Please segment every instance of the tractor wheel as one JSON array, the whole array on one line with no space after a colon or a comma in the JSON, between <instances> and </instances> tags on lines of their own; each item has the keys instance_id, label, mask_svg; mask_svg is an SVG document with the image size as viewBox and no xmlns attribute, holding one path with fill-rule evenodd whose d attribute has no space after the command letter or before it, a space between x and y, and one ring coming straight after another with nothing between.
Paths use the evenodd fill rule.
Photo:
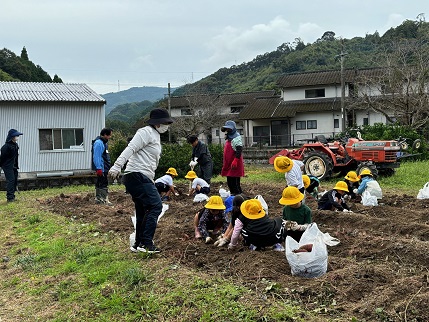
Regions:
<instances>
[{"instance_id":1,"label":"tractor wheel","mask_svg":"<svg viewBox=\"0 0 429 322\"><path fill-rule=\"evenodd\" d=\"M407 142L404 141L400 143L400 147L402 151L404 151L408 150L408 146L409 147Z\"/></svg>"},{"instance_id":2,"label":"tractor wheel","mask_svg":"<svg viewBox=\"0 0 429 322\"><path fill-rule=\"evenodd\" d=\"M311 152L303 159L304 165L305 173L310 174L320 179L329 178L332 174L333 166L332 162L326 154L318 152Z\"/></svg>"},{"instance_id":3,"label":"tractor wheel","mask_svg":"<svg viewBox=\"0 0 429 322\"><path fill-rule=\"evenodd\" d=\"M376 165L369 163L369 164L364 162L359 164L356 170L357 174L360 175L363 170L366 169L370 170L374 178L376 178L378 175L378 171L376 167Z\"/></svg>"},{"instance_id":4,"label":"tractor wheel","mask_svg":"<svg viewBox=\"0 0 429 322\"><path fill-rule=\"evenodd\" d=\"M421 146L421 141L420 139L416 139L416 141L415 139L412 145L412 150L418 150Z\"/></svg>"}]
</instances>

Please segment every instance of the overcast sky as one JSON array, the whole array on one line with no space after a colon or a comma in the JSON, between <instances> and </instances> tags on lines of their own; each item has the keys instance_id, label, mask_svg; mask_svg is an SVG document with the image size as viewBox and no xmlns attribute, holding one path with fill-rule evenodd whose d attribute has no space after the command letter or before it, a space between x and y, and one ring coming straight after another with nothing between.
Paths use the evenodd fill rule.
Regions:
<instances>
[{"instance_id":1,"label":"overcast sky","mask_svg":"<svg viewBox=\"0 0 429 322\"><path fill-rule=\"evenodd\" d=\"M250 61L258 55L273 51L282 43L292 42L299 37L306 43L312 43L326 31L334 31L336 36L349 39L378 31L381 35L390 28L398 26L406 19L415 20L421 12L429 18L429 1L425 0L319 0L159 0L0 0L0 34L1 48L9 49L19 56L24 45L31 61L40 66L53 77L56 73L66 83L85 83L100 94L141 86L176 87L198 80L222 68Z\"/></svg>"}]
</instances>

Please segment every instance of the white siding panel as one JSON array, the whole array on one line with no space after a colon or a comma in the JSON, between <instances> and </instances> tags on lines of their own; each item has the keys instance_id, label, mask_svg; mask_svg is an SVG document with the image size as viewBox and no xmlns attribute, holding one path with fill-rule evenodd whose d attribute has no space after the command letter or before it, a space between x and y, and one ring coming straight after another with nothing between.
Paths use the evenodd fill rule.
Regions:
<instances>
[{"instance_id":1,"label":"white siding panel","mask_svg":"<svg viewBox=\"0 0 429 322\"><path fill-rule=\"evenodd\" d=\"M10 128L14 128L23 133L18 142L20 148L19 153L20 155L19 160L20 172L62 171L85 170L91 170L91 141L98 135L105 124L104 119L104 105L99 103L95 104L87 103L67 103L54 102L50 103L23 103L4 106L4 104L0 104L0 116L1 134L6 139L7 133ZM78 151L68 150L66 151L40 151L39 144L39 128L82 128L84 139L84 151Z\"/></svg>"}]
</instances>

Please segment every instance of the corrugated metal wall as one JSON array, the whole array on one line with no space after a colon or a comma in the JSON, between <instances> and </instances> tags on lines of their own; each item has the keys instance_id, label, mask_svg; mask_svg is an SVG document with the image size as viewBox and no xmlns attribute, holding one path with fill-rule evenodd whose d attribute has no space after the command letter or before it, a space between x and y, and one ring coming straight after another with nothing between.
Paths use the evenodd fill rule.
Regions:
<instances>
[{"instance_id":1,"label":"corrugated metal wall","mask_svg":"<svg viewBox=\"0 0 429 322\"><path fill-rule=\"evenodd\" d=\"M105 124L104 104L96 103L63 103L59 102L39 103L32 102L26 103L1 102L0 107L0 142L4 142L7 136L9 129L14 128L23 133L18 142L20 149L19 164L20 172L62 171L85 170L91 170L91 141L98 135ZM39 146L39 129L42 128L48 129L53 128L83 128L84 144L84 150L76 151L72 150L56 151L40 151Z\"/></svg>"}]
</instances>

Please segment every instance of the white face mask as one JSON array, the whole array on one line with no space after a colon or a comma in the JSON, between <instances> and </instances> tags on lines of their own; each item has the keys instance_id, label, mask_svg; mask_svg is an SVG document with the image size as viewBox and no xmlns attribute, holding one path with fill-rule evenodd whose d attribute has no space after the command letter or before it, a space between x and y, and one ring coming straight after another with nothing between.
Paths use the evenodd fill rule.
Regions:
<instances>
[{"instance_id":1,"label":"white face mask","mask_svg":"<svg viewBox=\"0 0 429 322\"><path fill-rule=\"evenodd\" d=\"M164 133L169 129L169 125L162 124L161 123L159 127L156 127L156 130L160 133Z\"/></svg>"},{"instance_id":2,"label":"white face mask","mask_svg":"<svg viewBox=\"0 0 429 322\"><path fill-rule=\"evenodd\" d=\"M18 141L19 137L20 136L16 136L15 138L14 136L14 140L15 142Z\"/></svg>"}]
</instances>

